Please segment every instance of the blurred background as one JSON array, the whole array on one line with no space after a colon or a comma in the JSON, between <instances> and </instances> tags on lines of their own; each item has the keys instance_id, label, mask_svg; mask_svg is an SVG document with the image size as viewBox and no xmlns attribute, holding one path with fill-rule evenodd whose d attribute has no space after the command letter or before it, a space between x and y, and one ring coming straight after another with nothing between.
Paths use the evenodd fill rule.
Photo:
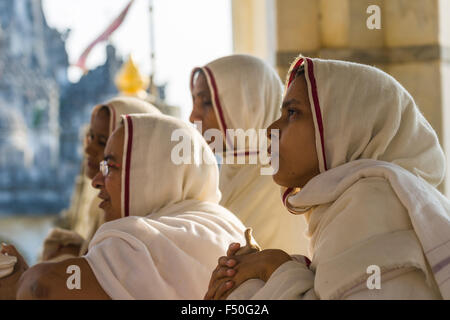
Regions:
<instances>
[{"instance_id":1,"label":"blurred background","mask_svg":"<svg viewBox=\"0 0 450 320\"><path fill-rule=\"evenodd\" d=\"M15 244L31 265L35 263L47 232L70 205L71 197L81 171L82 149L82 128L89 122L91 107L118 94L135 95L151 101L164 112L187 121L192 105L188 84L191 70L219 57L233 53L247 53L261 57L275 67L283 80L291 62L300 52L307 56L340 59L374 65L391 74L406 87L438 134L447 155L450 149L450 88L450 0L132 0L0 0L0 240ZM450 181L448 177L439 188L448 196L450 192ZM379 29L368 28L368 20L378 19ZM367 11L374 4L380 11Z\"/></svg>"}]
</instances>

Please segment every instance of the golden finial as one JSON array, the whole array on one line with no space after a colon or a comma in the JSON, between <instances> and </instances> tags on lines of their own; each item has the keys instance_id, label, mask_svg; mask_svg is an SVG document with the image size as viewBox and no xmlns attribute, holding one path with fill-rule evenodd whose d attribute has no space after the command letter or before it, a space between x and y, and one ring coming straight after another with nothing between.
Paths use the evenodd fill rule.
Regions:
<instances>
[{"instance_id":1,"label":"golden finial","mask_svg":"<svg viewBox=\"0 0 450 320\"><path fill-rule=\"evenodd\" d=\"M138 68L134 62L131 55L130 55L127 61L122 66L120 70L117 74L115 78L115 83L118 89L122 94L131 96L135 96L143 98L147 95L146 90L149 84L149 79L146 77L141 75Z\"/></svg>"}]
</instances>

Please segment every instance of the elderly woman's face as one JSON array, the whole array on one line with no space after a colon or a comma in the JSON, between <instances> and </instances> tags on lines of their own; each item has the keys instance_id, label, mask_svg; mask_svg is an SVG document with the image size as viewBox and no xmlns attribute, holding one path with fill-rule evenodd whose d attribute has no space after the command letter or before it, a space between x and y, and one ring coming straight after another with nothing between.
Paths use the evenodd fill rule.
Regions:
<instances>
[{"instance_id":1,"label":"elderly woman's face","mask_svg":"<svg viewBox=\"0 0 450 320\"><path fill-rule=\"evenodd\" d=\"M108 109L102 108L94 114L91 119L90 128L86 138L85 150L86 156L86 174L88 178L93 179L95 175L99 172L99 162L103 159L103 155L106 144L109 134L109 123L110 117Z\"/></svg>"},{"instance_id":2,"label":"elderly woman's face","mask_svg":"<svg viewBox=\"0 0 450 320\"><path fill-rule=\"evenodd\" d=\"M190 116L190 122L201 121L202 123L202 134L209 129L219 129L219 125L213 108L211 94L209 88L207 84L206 78L203 72L198 72L194 81L194 84L192 92L193 104L193 109Z\"/></svg>"},{"instance_id":3,"label":"elderly woman's face","mask_svg":"<svg viewBox=\"0 0 450 320\"><path fill-rule=\"evenodd\" d=\"M104 159L107 163L108 167L108 174L105 176L100 172L95 176L92 182L93 187L100 190L98 197L103 200L100 204L99 207L103 209L105 213L105 220L110 221L121 218L121 187L122 183L121 179L124 138L124 127L122 126L113 132L107 143L104 154Z\"/></svg>"},{"instance_id":4,"label":"elderly woman's face","mask_svg":"<svg viewBox=\"0 0 450 320\"><path fill-rule=\"evenodd\" d=\"M312 178L320 173L319 168L315 142L315 133L313 117L311 110L306 81L305 76L299 75L291 84L287 91L283 101L281 117L269 126L268 131L268 135L271 129L279 129L279 170L273 177L274 181L281 186L290 187L302 187ZM272 153L272 157L277 156Z\"/></svg>"}]
</instances>

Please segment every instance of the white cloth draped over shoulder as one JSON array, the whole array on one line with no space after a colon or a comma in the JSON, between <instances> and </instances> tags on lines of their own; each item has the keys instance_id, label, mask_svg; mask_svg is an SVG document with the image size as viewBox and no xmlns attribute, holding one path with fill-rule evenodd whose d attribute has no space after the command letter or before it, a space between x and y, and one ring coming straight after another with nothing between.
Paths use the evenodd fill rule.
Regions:
<instances>
[{"instance_id":1,"label":"white cloth draped over shoulder","mask_svg":"<svg viewBox=\"0 0 450 320\"><path fill-rule=\"evenodd\" d=\"M316 132L316 146L321 173L308 182L303 189L282 189L283 201L292 214L305 214L311 239L312 262L310 266L294 261L283 264L266 283L253 284L248 282L236 290L234 296L258 299L430 299L450 299L450 201L436 189L445 176L445 159L436 134L419 110L410 94L391 76L373 67L347 62L300 57L291 65L287 86L292 81L297 70L303 63ZM381 273L381 290L369 290L366 283L372 274L366 271L372 265L379 266Z\"/></svg>"},{"instance_id":2,"label":"white cloth draped over shoulder","mask_svg":"<svg viewBox=\"0 0 450 320\"><path fill-rule=\"evenodd\" d=\"M279 197L279 188L273 180L271 175L261 175L261 164L249 164L248 156L259 151L250 145L231 147L230 139L226 139L227 149L235 152L223 152L224 160L220 170L220 189L222 193L222 199L220 204L236 214L246 226L253 228L253 235L263 249L274 248L279 248L293 254L307 254L308 241L304 234L306 230L306 224L303 217L298 217L288 214ZM227 129L242 129L246 131L250 129L265 129L279 118L282 95L282 84L274 69L260 59L247 55L231 55L211 62L203 67L194 69L191 76L191 90L197 73L200 69L205 76L212 96L212 103L221 131L225 138ZM234 157L233 164L226 164L227 157ZM243 161L247 164L238 164L238 161Z\"/></svg>"},{"instance_id":3,"label":"white cloth draped over shoulder","mask_svg":"<svg viewBox=\"0 0 450 320\"><path fill-rule=\"evenodd\" d=\"M90 244L88 253L85 257L103 289L112 299L201 299L206 293L211 274L217 264L217 259L225 254L230 242L244 243L244 226L236 216L218 204L221 196L218 186L218 172L217 163L211 150L201 135L194 129L181 121L171 117L162 115L129 115L124 118L125 135L122 168L122 218L103 224L97 232ZM190 163L175 164L176 160L172 158L181 142L191 150ZM179 141L171 135L181 137Z\"/></svg>"},{"instance_id":4,"label":"white cloth draped over shoulder","mask_svg":"<svg viewBox=\"0 0 450 320\"><path fill-rule=\"evenodd\" d=\"M60 245L81 245L79 255L86 254L89 243L99 226L104 223L103 211L98 206L101 201L97 196L99 191L91 186L91 180L85 174L83 169L79 178L79 184L72 196L70 209L65 214L70 220L71 230L63 230L59 228L54 228L49 231L48 235L44 241L42 257L50 256L57 251ZM110 114L109 131L109 136L120 123L122 115L138 113L162 114L157 108L148 102L132 97L116 97L106 102L98 105L94 107L90 115L92 119L100 109L104 107L108 109ZM62 255L46 261L51 261L55 262L74 257L71 255Z\"/></svg>"}]
</instances>

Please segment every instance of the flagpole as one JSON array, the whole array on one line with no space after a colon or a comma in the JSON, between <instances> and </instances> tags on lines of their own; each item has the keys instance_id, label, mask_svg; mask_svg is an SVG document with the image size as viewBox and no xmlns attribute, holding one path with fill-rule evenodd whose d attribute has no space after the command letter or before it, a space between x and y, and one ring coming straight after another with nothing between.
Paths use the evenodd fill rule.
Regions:
<instances>
[{"instance_id":1,"label":"flagpole","mask_svg":"<svg viewBox=\"0 0 450 320\"><path fill-rule=\"evenodd\" d=\"M153 86L156 66L155 59L155 44L154 37L155 39L154 32L154 18L153 13L154 5L153 0L149 0L149 16L150 38L150 60L151 64L150 79L150 84L149 88L150 94L153 94Z\"/></svg>"}]
</instances>

